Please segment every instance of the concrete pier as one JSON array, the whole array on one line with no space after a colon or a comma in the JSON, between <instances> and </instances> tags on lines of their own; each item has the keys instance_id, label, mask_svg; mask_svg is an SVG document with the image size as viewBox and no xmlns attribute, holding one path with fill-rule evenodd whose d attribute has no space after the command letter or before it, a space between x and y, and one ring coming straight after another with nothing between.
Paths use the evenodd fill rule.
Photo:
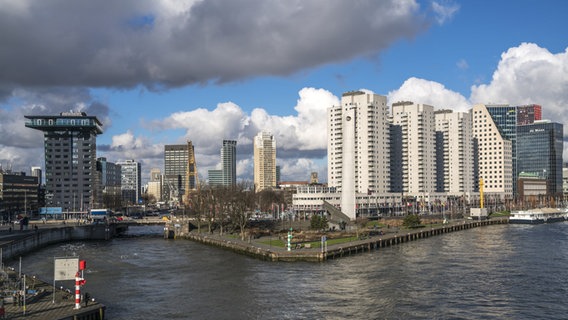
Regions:
<instances>
[{"instance_id":1,"label":"concrete pier","mask_svg":"<svg viewBox=\"0 0 568 320\"><path fill-rule=\"evenodd\" d=\"M2 278L2 289L4 305L4 319L28 319L85 320L104 320L106 306L95 301L75 310L75 302L74 287L63 290L57 289L42 280L27 276L23 274L28 292L24 303L23 299L14 299L21 290L23 281L13 270L0 271ZM32 226L31 230L13 230L9 229L0 231L0 247L2 251L2 261L14 259L31 251L36 250L51 244L81 240L99 240L108 239L115 235L117 226L98 224L80 225L42 226L36 229ZM0 302L0 319L2 319L2 310Z\"/></svg>"},{"instance_id":2,"label":"concrete pier","mask_svg":"<svg viewBox=\"0 0 568 320\"><path fill-rule=\"evenodd\" d=\"M406 230L398 233L392 233L381 236L376 236L346 243L329 246L326 251L322 252L321 248L311 248L295 249L287 252L286 248L268 246L257 241L242 241L239 239L233 239L216 235L206 235L195 233L191 233L175 237L178 239L187 239L198 242L219 247L264 260L275 261L306 261L319 262L339 258L350 255L366 252L430 237L463 230L491 225L508 224L508 218L477 221L464 221L457 223L435 227L430 227Z\"/></svg>"}]
</instances>

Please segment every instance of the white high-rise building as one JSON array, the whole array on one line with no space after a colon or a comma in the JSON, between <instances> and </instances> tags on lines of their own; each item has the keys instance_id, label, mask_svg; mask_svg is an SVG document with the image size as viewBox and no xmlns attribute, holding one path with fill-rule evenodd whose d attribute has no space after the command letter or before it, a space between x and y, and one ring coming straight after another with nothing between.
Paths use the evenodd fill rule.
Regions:
<instances>
[{"instance_id":1,"label":"white high-rise building","mask_svg":"<svg viewBox=\"0 0 568 320\"><path fill-rule=\"evenodd\" d=\"M385 96L359 91L343 93L340 106L334 106L328 109L328 185L335 188L341 192L341 211L352 219L356 219L356 194L385 193L389 191L390 182L389 159L389 124L388 109Z\"/></svg>"},{"instance_id":2,"label":"white high-rise building","mask_svg":"<svg viewBox=\"0 0 568 320\"><path fill-rule=\"evenodd\" d=\"M479 178L483 179L484 187L484 193L492 193L510 197L513 193L513 144L511 140L504 137L499 129L498 125L506 128L507 115L511 112L511 107L505 106L489 106L496 110L502 110L504 114L499 114L498 117L503 123L497 124L488 110L488 106L483 104L478 104L473 107L473 136L477 138L478 148ZM514 120L512 125L517 125Z\"/></svg>"},{"instance_id":3,"label":"white high-rise building","mask_svg":"<svg viewBox=\"0 0 568 320\"><path fill-rule=\"evenodd\" d=\"M122 161L116 163L121 166L121 184L122 196L123 200L130 204L138 204L138 202L141 198L141 163L131 159Z\"/></svg>"},{"instance_id":4,"label":"white high-rise building","mask_svg":"<svg viewBox=\"0 0 568 320\"><path fill-rule=\"evenodd\" d=\"M254 179L255 191L258 192L270 188L275 188L277 185L276 162L276 142L273 135L265 131L261 131L254 139Z\"/></svg>"},{"instance_id":5,"label":"white high-rise building","mask_svg":"<svg viewBox=\"0 0 568 320\"><path fill-rule=\"evenodd\" d=\"M401 156L402 168L402 192L409 194L418 194L431 193L436 191L436 137L435 126L434 107L423 104L416 104L412 102L398 102L392 104L392 124L401 127L401 148L402 152Z\"/></svg>"},{"instance_id":6,"label":"white high-rise building","mask_svg":"<svg viewBox=\"0 0 568 320\"><path fill-rule=\"evenodd\" d=\"M469 112L454 112L451 110L440 110L435 112L436 127L436 131L441 133L443 137L443 145L441 157L442 162L437 165L442 169L438 171L438 179L442 181L441 188L437 191L447 193L453 195L462 195L466 193L474 192L476 187L475 174L475 154L474 141L472 129L472 114Z\"/></svg>"}]
</instances>

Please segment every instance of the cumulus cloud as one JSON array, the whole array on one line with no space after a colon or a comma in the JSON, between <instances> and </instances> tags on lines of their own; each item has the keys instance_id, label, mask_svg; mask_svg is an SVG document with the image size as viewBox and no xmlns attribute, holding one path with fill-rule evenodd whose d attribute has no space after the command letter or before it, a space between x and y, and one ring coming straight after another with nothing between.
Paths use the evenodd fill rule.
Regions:
<instances>
[{"instance_id":1,"label":"cumulus cloud","mask_svg":"<svg viewBox=\"0 0 568 320\"><path fill-rule=\"evenodd\" d=\"M205 177L208 169L214 169L220 161L220 150L223 139L237 140L237 157L239 161L238 175L252 178L253 138L261 131L265 130L271 132L275 137L277 148L277 156L280 161L295 161L296 168L290 165L282 167L282 176L295 175L297 171L302 169L309 170L305 165L315 166L312 162L300 162L296 159L304 157L322 159L327 155L326 120L327 108L339 104L339 99L326 89L304 88L299 93L299 97L295 106L296 114L287 116L270 115L264 108L256 108L249 115L244 112L241 107L231 102L220 103L212 110L201 108L190 111L177 112L163 119L154 121L147 124L149 129L156 131L183 129L185 133L177 143L184 143L190 139L195 147L196 157L200 174ZM125 145L136 145L132 133L128 132L119 136L113 137L113 148Z\"/></svg>"},{"instance_id":2,"label":"cumulus cloud","mask_svg":"<svg viewBox=\"0 0 568 320\"><path fill-rule=\"evenodd\" d=\"M153 89L159 89L213 81L223 82L263 75L286 75L304 69L363 56L376 54L400 38L411 38L423 29L426 24L419 11L419 5L413 0L368 1L355 4L337 0L290 1L236 0L179 1L175 0L149 1L128 0L116 2L74 2L19 0L17 4L9 0L0 0L0 42L3 48L0 52L0 92L10 92L14 87L49 86L131 87L141 84Z\"/></svg>"},{"instance_id":3,"label":"cumulus cloud","mask_svg":"<svg viewBox=\"0 0 568 320\"><path fill-rule=\"evenodd\" d=\"M412 77L406 80L399 89L391 91L387 95L389 103L390 104L401 101L412 101L416 103L422 103L430 105L440 109L452 109L458 111L467 111L471 106L467 99L459 93L446 88L445 86L437 82Z\"/></svg>"},{"instance_id":4,"label":"cumulus cloud","mask_svg":"<svg viewBox=\"0 0 568 320\"><path fill-rule=\"evenodd\" d=\"M474 103L507 103L511 105L534 104L543 105L543 117L562 123L568 123L568 116L565 111L568 104L568 50L555 54L544 48L532 43L524 43L518 46L509 49L501 55L501 59L493 75L490 83L472 86L470 100Z\"/></svg>"}]
</instances>

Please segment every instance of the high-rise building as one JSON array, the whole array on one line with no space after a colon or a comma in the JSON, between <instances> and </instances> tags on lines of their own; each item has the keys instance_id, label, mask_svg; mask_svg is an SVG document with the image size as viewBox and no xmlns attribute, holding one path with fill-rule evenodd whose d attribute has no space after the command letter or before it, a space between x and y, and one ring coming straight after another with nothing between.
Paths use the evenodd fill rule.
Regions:
<instances>
[{"instance_id":1,"label":"high-rise building","mask_svg":"<svg viewBox=\"0 0 568 320\"><path fill-rule=\"evenodd\" d=\"M181 202L181 197L185 191L185 184L187 172L188 158L189 154L187 144L183 144L179 145L165 145L164 157L164 187L168 200L173 200Z\"/></svg>"},{"instance_id":2,"label":"high-rise building","mask_svg":"<svg viewBox=\"0 0 568 320\"><path fill-rule=\"evenodd\" d=\"M122 178L121 165L107 161L106 157L99 157L97 160L97 169L100 173L100 181L102 196L101 203L101 207L112 209L119 209L122 205L122 189L121 191Z\"/></svg>"},{"instance_id":3,"label":"high-rise building","mask_svg":"<svg viewBox=\"0 0 568 320\"><path fill-rule=\"evenodd\" d=\"M223 140L223 144L221 150L221 163L222 169L218 170L217 169L208 171L209 184L213 186L227 186L236 185L236 149L237 141L233 140Z\"/></svg>"},{"instance_id":4,"label":"high-rise building","mask_svg":"<svg viewBox=\"0 0 568 320\"><path fill-rule=\"evenodd\" d=\"M256 192L271 188L277 188L276 165L276 142L273 135L265 131L261 131L254 139L254 183Z\"/></svg>"},{"instance_id":5,"label":"high-rise building","mask_svg":"<svg viewBox=\"0 0 568 320\"><path fill-rule=\"evenodd\" d=\"M18 215L37 212L38 206L38 178L33 176L27 176L22 172L14 173L4 171L0 169L0 220L7 222L10 221L14 221Z\"/></svg>"},{"instance_id":6,"label":"high-rise building","mask_svg":"<svg viewBox=\"0 0 568 320\"><path fill-rule=\"evenodd\" d=\"M534 123L536 121L542 120L542 106L533 104L529 105L521 106L517 107L517 125L525 125Z\"/></svg>"},{"instance_id":7,"label":"high-rise building","mask_svg":"<svg viewBox=\"0 0 568 320\"><path fill-rule=\"evenodd\" d=\"M526 125L521 125L517 127L517 161L519 174L531 174L542 179L546 180L546 195L554 197L561 197L563 192L562 168L563 158L563 125L559 123L554 123L550 121L542 120Z\"/></svg>"},{"instance_id":8,"label":"high-rise building","mask_svg":"<svg viewBox=\"0 0 568 320\"><path fill-rule=\"evenodd\" d=\"M514 177L516 160L514 162L514 146L516 143L516 113L514 107L502 105L490 105L479 104L474 106L472 110L473 124L473 134L477 141L478 149L478 177L483 180L484 188L484 193L498 195L501 197L513 196Z\"/></svg>"},{"instance_id":9,"label":"high-rise building","mask_svg":"<svg viewBox=\"0 0 568 320\"><path fill-rule=\"evenodd\" d=\"M138 204L141 197L141 164L133 159L129 159L131 160L121 161L116 163L121 166L121 183L122 199L128 204Z\"/></svg>"},{"instance_id":10,"label":"high-rise building","mask_svg":"<svg viewBox=\"0 0 568 320\"><path fill-rule=\"evenodd\" d=\"M236 150L237 140L223 140L223 145L221 151L222 171L223 185L226 186L236 185Z\"/></svg>"},{"instance_id":11,"label":"high-rise building","mask_svg":"<svg viewBox=\"0 0 568 320\"><path fill-rule=\"evenodd\" d=\"M400 143L401 158L402 180L402 184L403 192L413 194L431 193L436 191L436 132L434 111L434 107L423 104L416 104L412 102L398 102L392 104L392 125L400 127L401 136L399 141L394 140L393 143Z\"/></svg>"},{"instance_id":12,"label":"high-rise building","mask_svg":"<svg viewBox=\"0 0 568 320\"><path fill-rule=\"evenodd\" d=\"M196 190L198 185L198 173L195 158L194 147L191 141L188 141L187 144L175 145L165 145L164 157L164 186L163 191L169 201L177 201L178 203L182 203L183 197L193 190Z\"/></svg>"},{"instance_id":13,"label":"high-rise building","mask_svg":"<svg viewBox=\"0 0 568 320\"><path fill-rule=\"evenodd\" d=\"M472 130L472 117L470 112L454 112L451 110L441 110L435 111L436 127L436 131L441 134L441 148L437 162L437 176L442 183L437 192L444 192L453 195L460 195L476 191L475 152L475 143Z\"/></svg>"},{"instance_id":14,"label":"high-rise building","mask_svg":"<svg viewBox=\"0 0 568 320\"><path fill-rule=\"evenodd\" d=\"M38 179L38 185L40 185L41 186L43 181L42 180L42 171L41 167L31 167L31 176L39 178Z\"/></svg>"},{"instance_id":15,"label":"high-rise building","mask_svg":"<svg viewBox=\"0 0 568 320\"><path fill-rule=\"evenodd\" d=\"M63 211L85 211L94 207L96 200L94 196L97 181L96 158L96 136L102 133L102 124L95 116L88 116L83 112L65 112L57 116L25 116L28 120L25 125L30 128L44 132L45 162L46 205L50 207L61 207Z\"/></svg>"},{"instance_id":16,"label":"high-rise building","mask_svg":"<svg viewBox=\"0 0 568 320\"><path fill-rule=\"evenodd\" d=\"M388 110L386 103L386 97L360 91L354 91L342 94L341 105L329 108L327 113L328 121L328 185L341 192L341 211L353 220L356 216L356 194L379 193L388 192L390 187L389 123Z\"/></svg>"},{"instance_id":17,"label":"high-rise building","mask_svg":"<svg viewBox=\"0 0 568 320\"><path fill-rule=\"evenodd\" d=\"M223 170L219 169L211 169L209 170L208 171L208 179L209 185L214 186L222 186L223 184Z\"/></svg>"}]
</instances>

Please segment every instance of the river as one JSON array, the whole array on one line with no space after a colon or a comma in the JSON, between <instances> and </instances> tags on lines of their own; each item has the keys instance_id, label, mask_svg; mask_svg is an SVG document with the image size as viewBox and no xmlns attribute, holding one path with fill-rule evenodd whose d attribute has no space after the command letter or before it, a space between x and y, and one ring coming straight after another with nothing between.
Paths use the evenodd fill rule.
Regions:
<instances>
[{"instance_id":1,"label":"river","mask_svg":"<svg viewBox=\"0 0 568 320\"><path fill-rule=\"evenodd\" d=\"M568 287L568 222L533 226L517 225L496 225L446 234L321 263L289 263L261 261L224 250L184 240L162 240L160 227L131 227L130 234L140 236L113 239L107 242L79 242L51 246L22 257L22 270L51 283L53 277L53 258L76 255L87 261L86 284L82 290L107 306L107 319L389 319L565 319L568 312L566 301ZM56 284L73 289L73 282L63 281ZM18 261L8 263L18 269Z\"/></svg>"}]
</instances>

